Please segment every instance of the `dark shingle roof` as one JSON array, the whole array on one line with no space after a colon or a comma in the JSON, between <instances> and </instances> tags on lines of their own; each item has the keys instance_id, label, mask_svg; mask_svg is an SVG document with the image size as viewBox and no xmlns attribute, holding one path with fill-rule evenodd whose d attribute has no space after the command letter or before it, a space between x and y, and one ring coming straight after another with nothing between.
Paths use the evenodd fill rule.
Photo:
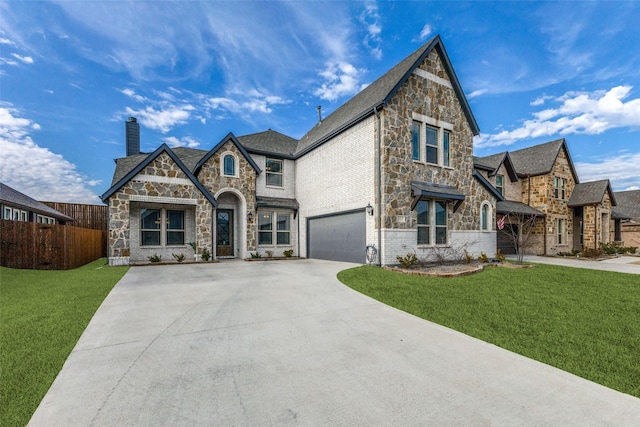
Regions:
<instances>
[{"instance_id":1,"label":"dark shingle roof","mask_svg":"<svg viewBox=\"0 0 640 427\"><path fill-rule=\"evenodd\" d=\"M116 164L116 168L114 174L111 185L115 184L125 176L139 164L146 159L151 154L139 154L121 158L115 160ZM178 147L171 150L176 155L190 171L193 171L197 163L208 152L204 150L183 147Z\"/></svg>"},{"instance_id":2,"label":"dark shingle roof","mask_svg":"<svg viewBox=\"0 0 640 427\"><path fill-rule=\"evenodd\" d=\"M285 157L292 157L296 150L298 140L273 130L270 129L266 131L238 137L236 138L240 143L249 153L264 154L268 155L271 154L279 155Z\"/></svg>"},{"instance_id":3,"label":"dark shingle roof","mask_svg":"<svg viewBox=\"0 0 640 427\"><path fill-rule=\"evenodd\" d=\"M497 201L496 208L497 212L503 214L513 213L516 214L522 214L530 216L532 215L544 217L545 215L544 213L528 205L521 202L514 201L508 200Z\"/></svg>"},{"instance_id":4,"label":"dark shingle roof","mask_svg":"<svg viewBox=\"0 0 640 427\"><path fill-rule=\"evenodd\" d=\"M15 207L45 215L64 221L73 221L74 219L16 190L0 182L0 202Z\"/></svg>"},{"instance_id":5,"label":"dark shingle roof","mask_svg":"<svg viewBox=\"0 0 640 427\"><path fill-rule=\"evenodd\" d=\"M574 207L598 204L602 202L605 194L608 190L613 207L616 205L616 200L612 191L609 180L602 180L576 184L567 205L570 207Z\"/></svg>"},{"instance_id":6,"label":"dark shingle roof","mask_svg":"<svg viewBox=\"0 0 640 427\"><path fill-rule=\"evenodd\" d=\"M345 129L372 114L374 109L386 103L395 93L427 55L436 47L449 74L450 79L467 119L474 134L479 134L479 129L467 102L441 41L440 37L436 36L395 66L389 71L364 89L315 126L305 135L300 139L297 149L297 154L301 155Z\"/></svg>"},{"instance_id":7,"label":"dark shingle roof","mask_svg":"<svg viewBox=\"0 0 640 427\"><path fill-rule=\"evenodd\" d=\"M489 176L497 174L500 167L503 163L511 181L514 182L518 180L517 174L510 155L508 152L503 152L488 156L482 157L473 156L474 168L489 171Z\"/></svg>"},{"instance_id":8,"label":"dark shingle roof","mask_svg":"<svg viewBox=\"0 0 640 427\"><path fill-rule=\"evenodd\" d=\"M640 223L640 190L631 190L629 191L615 192L614 194L617 205L613 213L619 216L619 217L631 219Z\"/></svg>"},{"instance_id":9,"label":"dark shingle roof","mask_svg":"<svg viewBox=\"0 0 640 427\"><path fill-rule=\"evenodd\" d=\"M519 177L542 175L551 172L553 166L558 156L560 149L564 148L575 182L579 182L578 177L576 172L564 139L560 139L549 142L518 150L509 153L515 169Z\"/></svg>"}]
</instances>

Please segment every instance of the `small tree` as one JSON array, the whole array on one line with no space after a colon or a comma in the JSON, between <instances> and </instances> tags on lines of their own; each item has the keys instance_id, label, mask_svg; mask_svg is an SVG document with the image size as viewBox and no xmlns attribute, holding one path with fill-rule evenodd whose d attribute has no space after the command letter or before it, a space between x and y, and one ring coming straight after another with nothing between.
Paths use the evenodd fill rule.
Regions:
<instances>
[{"instance_id":1,"label":"small tree","mask_svg":"<svg viewBox=\"0 0 640 427\"><path fill-rule=\"evenodd\" d=\"M533 214L511 211L498 220L497 224L499 232L506 236L508 241L516 251L516 259L518 264L522 264L526 250L529 246L532 233L535 227L535 223L540 216Z\"/></svg>"}]
</instances>

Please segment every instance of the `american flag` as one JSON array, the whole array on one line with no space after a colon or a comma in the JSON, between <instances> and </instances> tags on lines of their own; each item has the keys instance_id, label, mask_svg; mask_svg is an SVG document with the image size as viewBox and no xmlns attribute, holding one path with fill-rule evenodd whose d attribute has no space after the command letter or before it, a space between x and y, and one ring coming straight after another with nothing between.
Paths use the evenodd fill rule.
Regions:
<instances>
[{"instance_id":1,"label":"american flag","mask_svg":"<svg viewBox=\"0 0 640 427\"><path fill-rule=\"evenodd\" d=\"M497 222L498 229L501 230L504 228L505 221L505 217L503 215Z\"/></svg>"}]
</instances>

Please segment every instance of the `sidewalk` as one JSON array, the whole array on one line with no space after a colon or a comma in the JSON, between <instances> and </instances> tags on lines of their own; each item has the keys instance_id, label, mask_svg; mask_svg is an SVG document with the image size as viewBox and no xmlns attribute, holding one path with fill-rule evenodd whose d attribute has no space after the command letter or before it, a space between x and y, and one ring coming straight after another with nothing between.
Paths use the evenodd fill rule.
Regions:
<instances>
[{"instance_id":1,"label":"sidewalk","mask_svg":"<svg viewBox=\"0 0 640 427\"><path fill-rule=\"evenodd\" d=\"M640 257L634 256L621 256L614 258L598 261L564 257L550 257L529 255L524 257L525 262L557 265L580 268L635 274L640 274ZM512 261L516 259L515 255L510 255L506 258Z\"/></svg>"}]
</instances>

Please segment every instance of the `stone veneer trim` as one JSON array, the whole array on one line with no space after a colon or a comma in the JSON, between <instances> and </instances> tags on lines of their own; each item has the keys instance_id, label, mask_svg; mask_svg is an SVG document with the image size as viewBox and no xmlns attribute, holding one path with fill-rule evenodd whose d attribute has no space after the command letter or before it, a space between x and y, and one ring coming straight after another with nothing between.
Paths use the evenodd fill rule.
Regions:
<instances>
[{"instance_id":1,"label":"stone veneer trim","mask_svg":"<svg viewBox=\"0 0 640 427\"><path fill-rule=\"evenodd\" d=\"M131 179L134 181L145 182L165 183L172 184L180 184L189 185L193 184L189 179L170 177L158 176L143 174L141 174Z\"/></svg>"},{"instance_id":2,"label":"stone veneer trim","mask_svg":"<svg viewBox=\"0 0 640 427\"><path fill-rule=\"evenodd\" d=\"M453 85L447 80L439 77L434 74L418 68L414 70L414 74L418 76L434 82L436 83L447 87L453 89Z\"/></svg>"},{"instance_id":3,"label":"stone veneer trim","mask_svg":"<svg viewBox=\"0 0 640 427\"><path fill-rule=\"evenodd\" d=\"M156 196L134 195L130 195L130 201L148 202L159 203L171 204L192 205L197 205L199 200L191 198L180 198L166 197Z\"/></svg>"}]
</instances>

